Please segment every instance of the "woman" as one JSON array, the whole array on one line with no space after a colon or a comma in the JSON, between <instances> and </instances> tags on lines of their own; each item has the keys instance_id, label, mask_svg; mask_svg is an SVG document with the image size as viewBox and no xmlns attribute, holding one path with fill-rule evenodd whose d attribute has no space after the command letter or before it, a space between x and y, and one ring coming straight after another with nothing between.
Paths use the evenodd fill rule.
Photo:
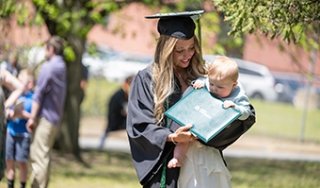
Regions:
<instances>
[{"instance_id":1,"label":"woman","mask_svg":"<svg viewBox=\"0 0 320 188\"><path fill-rule=\"evenodd\" d=\"M154 63L137 74L131 85L131 91L129 97L127 124L127 131L134 165L141 184L145 187L177 187L177 181L179 177L179 168L167 168L168 159L171 159L173 155L173 149L176 142L193 142L197 139L189 132L190 125L182 127L165 119L163 112L177 102L189 86L191 81L206 74L206 72L200 52L200 47L196 37L194 35L195 25L190 16L196 15L203 12L195 11L193 12L179 13L175 15L171 14L158 16L158 15L147 17L148 18L160 18L158 25L158 30L160 37L157 44ZM246 130L241 122L237 127L241 124L241 130L237 130L237 134L232 133L224 133L218 136L223 142L208 143L208 145L214 146L221 150L234 141ZM252 125L250 121L248 128Z\"/></svg>"}]
</instances>

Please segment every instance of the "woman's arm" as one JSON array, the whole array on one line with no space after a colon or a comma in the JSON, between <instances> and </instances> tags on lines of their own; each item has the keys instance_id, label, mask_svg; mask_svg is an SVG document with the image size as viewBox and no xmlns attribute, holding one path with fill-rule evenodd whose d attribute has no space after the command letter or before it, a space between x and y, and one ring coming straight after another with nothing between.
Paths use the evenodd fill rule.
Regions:
<instances>
[{"instance_id":1,"label":"woman's arm","mask_svg":"<svg viewBox=\"0 0 320 188\"><path fill-rule=\"evenodd\" d=\"M4 87L5 87L11 91L13 91L12 92L8 98L5 102L5 107L7 108L13 105L20 95L23 93L24 89L24 85L15 77L9 72L5 70L1 70L0 74L1 74L2 79L2 83Z\"/></svg>"}]
</instances>

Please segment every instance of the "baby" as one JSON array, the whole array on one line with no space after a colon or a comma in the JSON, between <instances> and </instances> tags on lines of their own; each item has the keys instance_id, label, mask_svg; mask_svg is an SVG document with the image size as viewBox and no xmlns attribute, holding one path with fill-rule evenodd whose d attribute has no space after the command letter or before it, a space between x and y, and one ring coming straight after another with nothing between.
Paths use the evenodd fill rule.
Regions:
<instances>
[{"instance_id":1,"label":"baby","mask_svg":"<svg viewBox=\"0 0 320 188\"><path fill-rule=\"evenodd\" d=\"M223 56L215 58L214 62L208 65L208 74L207 78L200 78L195 81L192 85L195 89L206 87L212 95L224 101L223 102L224 108L234 108L241 112L241 116L237 119L242 120L247 119L251 113L249 104L249 100L245 93L242 89L238 84L238 78L239 76L237 63L230 58ZM178 143L175 148L174 153L174 157L170 160L168 164L168 168L181 167L183 160L188 149L188 143Z\"/></svg>"}]
</instances>

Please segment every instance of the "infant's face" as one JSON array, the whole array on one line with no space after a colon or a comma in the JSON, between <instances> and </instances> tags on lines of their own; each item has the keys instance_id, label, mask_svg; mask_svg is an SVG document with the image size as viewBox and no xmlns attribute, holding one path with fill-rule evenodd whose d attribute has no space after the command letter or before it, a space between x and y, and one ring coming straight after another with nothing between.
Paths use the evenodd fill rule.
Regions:
<instances>
[{"instance_id":1,"label":"infant's face","mask_svg":"<svg viewBox=\"0 0 320 188\"><path fill-rule=\"evenodd\" d=\"M231 93L233 89L236 85L237 84L233 81L228 79L221 80L215 79L210 78L209 81L209 89L211 93L218 97L223 98L228 97Z\"/></svg>"}]
</instances>

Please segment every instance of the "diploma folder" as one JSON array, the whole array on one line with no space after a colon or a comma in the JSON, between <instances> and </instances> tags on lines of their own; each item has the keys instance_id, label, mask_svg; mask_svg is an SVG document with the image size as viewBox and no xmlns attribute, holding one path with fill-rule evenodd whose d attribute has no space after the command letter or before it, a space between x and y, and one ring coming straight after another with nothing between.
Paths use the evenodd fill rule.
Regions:
<instances>
[{"instance_id":1,"label":"diploma folder","mask_svg":"<svg viewBox=\"0 0 320 188\"><path fill-rule=\"evenodd\" d=\"M190 130L193 134L206 143L218 134L241 115L239 111L233 108L223 108L223 100L213 97L205 87L200 89L194 89L166 111L165 110L165 115L180 125L183 126L189 123L193 125Z\"/></svg>"}]
</instances>

